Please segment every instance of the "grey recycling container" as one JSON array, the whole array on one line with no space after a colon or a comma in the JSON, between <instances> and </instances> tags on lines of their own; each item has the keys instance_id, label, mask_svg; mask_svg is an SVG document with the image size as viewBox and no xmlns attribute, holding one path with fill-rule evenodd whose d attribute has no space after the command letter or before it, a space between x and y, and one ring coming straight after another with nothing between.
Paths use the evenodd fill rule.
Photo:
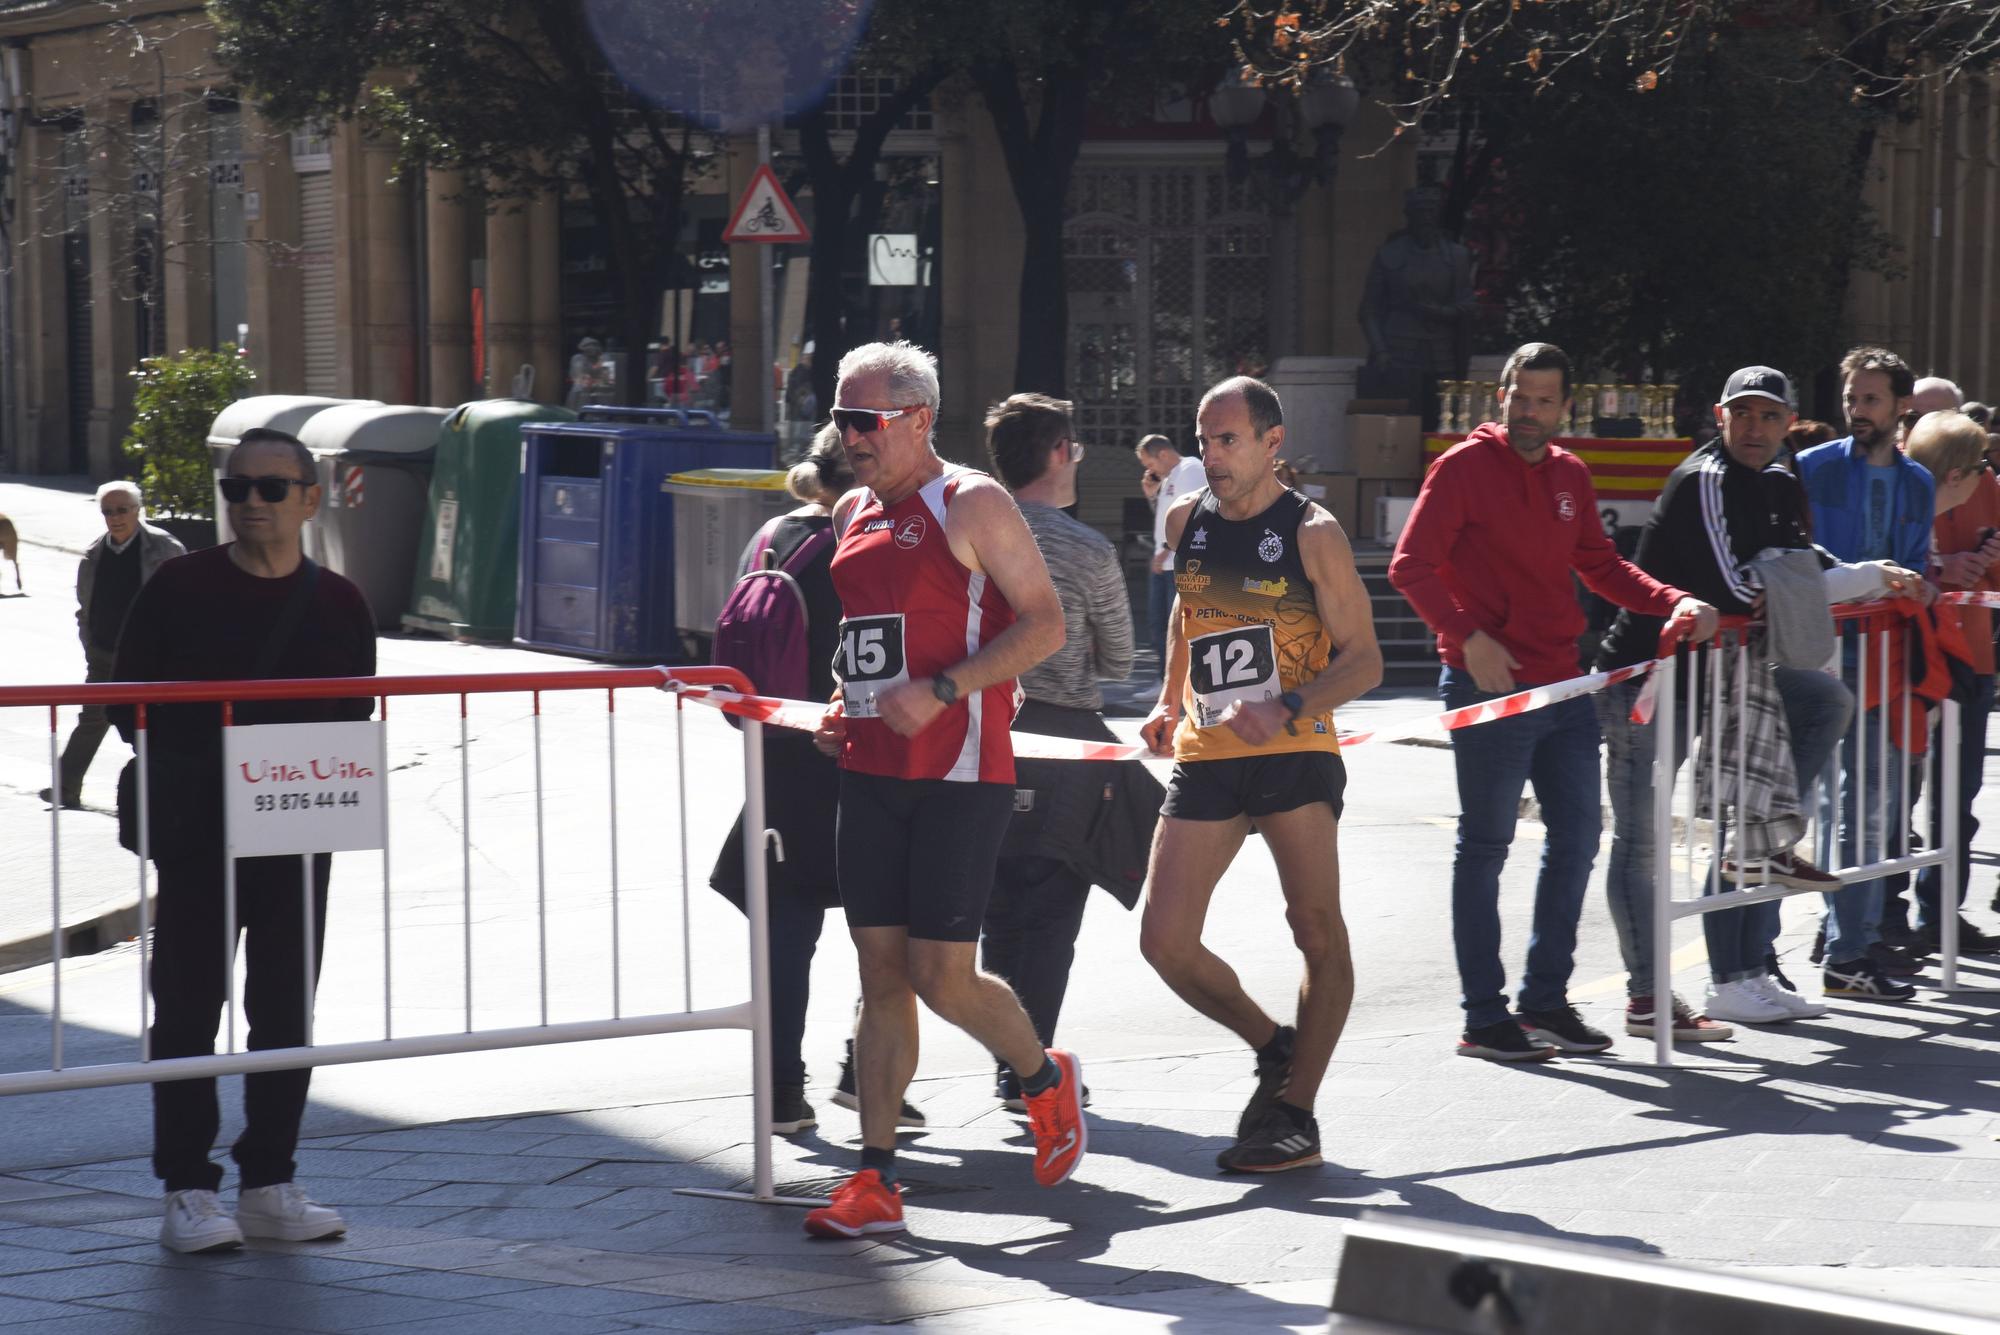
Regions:
<instances>
[{"instance_id":1,"label":"grey recycling container","mask_svg":"<svg viewBox=\"0 0 2000 1335\"><path fill-rule=\"evenodd\" d=\"M321 491L320 511L305 529L306 553L322 565L353 580L364 592L379 628L397 629L409 604L416 552L426 513L432 463L441 425L449 414L443 408L365 403L328 408L309 418L298 435L314 455Z\"/></svg>"}]
</instances>

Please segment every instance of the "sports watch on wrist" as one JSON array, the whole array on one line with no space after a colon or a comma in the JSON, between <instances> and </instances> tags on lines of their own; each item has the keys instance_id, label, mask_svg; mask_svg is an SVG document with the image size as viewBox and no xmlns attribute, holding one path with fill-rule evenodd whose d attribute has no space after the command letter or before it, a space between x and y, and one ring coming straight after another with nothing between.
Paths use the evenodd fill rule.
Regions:
<instances>
[{"instance_id":1,"label":"sports watch on wrist","mask_svg":"<svg viewBox=\"0 0 2000 1335\"><path fill-rule=\"evenodd\" d=\"M1289 720L1296 721L1304 711L1305 703L1301 695L1295 691L1288 690L1278 697L1279 703L1285 707L1288 712Z\"/></svg>"},{"instance_id":2,"label":"sports watch on wrist","mask_svg":"<svg viewBox=\"0 0 2000 1335\"><path fill-rule=\"evenodd\" d=\"M932 692L935 698L947 706L955 704L959 697L959 689L956 683L947 675L940 673L932 677Z\"/></svg>"}]
</instances>

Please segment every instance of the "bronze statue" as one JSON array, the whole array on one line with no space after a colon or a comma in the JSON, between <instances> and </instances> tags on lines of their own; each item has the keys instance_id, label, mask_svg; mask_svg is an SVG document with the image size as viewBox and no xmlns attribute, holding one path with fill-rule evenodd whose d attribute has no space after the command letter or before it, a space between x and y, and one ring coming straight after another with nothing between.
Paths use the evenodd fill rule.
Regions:
<instances>
[{"instance_id":1,"label":"bronze statue","mask_svg":"<svg viewBox=\"0 0 2000 1335\"><path fill-rule=\"evenodd\" d=\"M1474 306L1474 263L1469 249L1444 235L1440 227L1442 195L1432 187L1418 187L1405 194L1406 228L1391 235L1375 253L1358 315L1370 350L1369 364L1360 377L1361 398L1403 398L1417 402L1427 429L1435 427L1437 381L1464 378L1469 356L1469 325Z\"/></svg>"}]
</instances>

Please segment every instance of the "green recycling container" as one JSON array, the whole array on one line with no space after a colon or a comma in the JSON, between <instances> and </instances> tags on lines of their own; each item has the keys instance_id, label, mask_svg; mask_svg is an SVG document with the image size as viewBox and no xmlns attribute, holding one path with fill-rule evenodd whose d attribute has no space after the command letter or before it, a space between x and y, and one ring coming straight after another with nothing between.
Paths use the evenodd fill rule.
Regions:
<instances>
[{"instance_id":1,"label":"green recycling container","mask_svg":"<svg viewBox=\"0 0 2000 1335\"><path fill-rule=\"evenodd\" d=\"M439 433L428 506L417 551L410 610L401 618L405 629L469 640L508 640L514 635L519 557L522 425L531 422L569 422L577 416L564 408L518 399L493 399L462 404L445 419Z\"/></svg>"}]
</instances>

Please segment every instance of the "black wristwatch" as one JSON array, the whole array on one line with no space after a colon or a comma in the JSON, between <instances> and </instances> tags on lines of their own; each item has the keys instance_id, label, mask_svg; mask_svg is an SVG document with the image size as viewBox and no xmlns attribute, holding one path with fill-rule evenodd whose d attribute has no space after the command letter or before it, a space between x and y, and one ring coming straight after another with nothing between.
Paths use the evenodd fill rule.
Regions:
<instances>
[{"instance_id":1,"label":"black wristwatch","mask_svg":"<svg viewBox=\"0 0 2000 1335\"><path fill-rule=\"evenodd\" d=\"M955 705L959 697L958 685L947 675L940 673L932 677L932 690L934 697L947 706Z\"/></svg>"},{"instance_id":2,"label":"black wristwatch","mask_svg":"<svg viewBox=\"0 0 2000 1335\"><path fill-rule=\"evenodd\" d=\"M1301 695L1295 691L1286 691L1278 697L1278 702L1287 709L1289 720L1294 721L1298 719L1305 710L1305 703Z\"/></svg>"}]
</instances>

